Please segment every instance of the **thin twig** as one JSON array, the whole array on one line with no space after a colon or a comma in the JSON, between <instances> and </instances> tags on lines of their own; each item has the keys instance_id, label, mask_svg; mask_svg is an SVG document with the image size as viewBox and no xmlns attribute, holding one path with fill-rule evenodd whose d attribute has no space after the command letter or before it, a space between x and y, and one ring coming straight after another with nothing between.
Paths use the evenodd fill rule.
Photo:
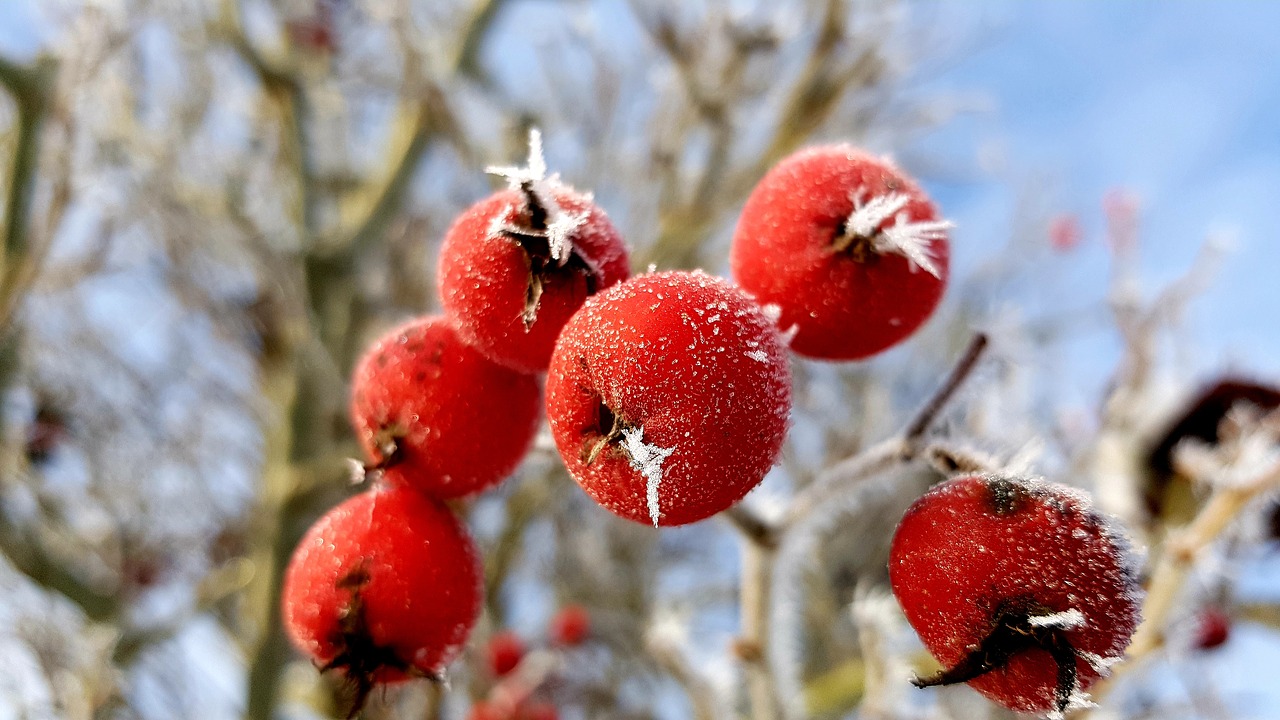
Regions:
<instances>
[{"instance_id":1,"label":"thin twig","mask_svg":"<svg viewBox=\"0 0 1280 720\"><path fill-rule=\"evenodd\" d=\"M924 438L939 415L977 366L989 344L988 335L980 332L974 335L966 349L943 383L906 425L902 433L869 448L828 468L794 498L781 525L783 531L800 523L816 509L840 494L853 484L917 457L924 448Z\"/></svg>"},{"instance_id":2,"label":"thin twig","mask_svg":"<svg viewBox=\"0 0 1280 720\"><path fill-rule=\"evenodd\" d=\"M722 512L719 516L737 530L747 541L769 548L777 546L776 527L753 511L740 503Z\"/></svg>"}]
</instances>

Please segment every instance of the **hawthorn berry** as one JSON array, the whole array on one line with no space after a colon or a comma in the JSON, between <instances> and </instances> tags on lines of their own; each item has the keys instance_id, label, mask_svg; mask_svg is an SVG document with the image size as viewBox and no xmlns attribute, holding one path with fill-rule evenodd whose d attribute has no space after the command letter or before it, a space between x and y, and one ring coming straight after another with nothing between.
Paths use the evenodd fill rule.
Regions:
<instances>
[{"instance_id":1,"label":"hawthorn berry","mask_svg":"<svg viewBox=\"0 0 1280 720\"><path fill-rule=\"evenodd\" d=\"M501 677L509 673L519 664L525 653L525 644L515 632L508 630L496 632L490 639L486 646L486 657L491 673L496 677Z\"/></svg>"},{"instance_id":2,"label":"hawthorn berry","mask_svg":"<svg viewBox=\"0 0 1280 720\"><path fill-rule=\"evenodd\" d=\"M515 716L517 720L558 720L558 711L555 705L544 701L530 701L518 707Z\"/></svg>"},{"instance_id":3,"label":"hawthorn berry","mask_svg":"<svg viewBox=\"0 0 1280 720\"><path fill-rule=\"evenodd\" d=\"M415 469L403 476L421 490L441 499L470 495L494 485L511 472L525 454L535 434L539 413L539 389L536 379L492 362L461 340L445 317L434 316L415 320L393 330L374 343L357 365L353 381L351 413L360 443L376 467L404 463Z\"/></svg>"},{"instance_id":4,"label":"hawthorn berry","mask_svg":"<svg viewBox=\"0 0 1280 720\"><path fill-rule=\"evenodd\" d=\"M454 320L462 336L494 361L524 372L538 373L546 371L556 340L564 324L589 296L629 277L628 254L619 233L593 199L547 175L536 130L531 136L529 167L490 169L509 178L511 187L478 202L460 215L445 235L438 261L439 290L443 309Z\"/></svg>"},{"instance_id":5,"label":"hawthorn berry","mask_svg":"<svg viewBox=\"0 0 1280 720\"><path fill-rule=\"evenodd\" d=\"M571 647L582 643L590 632L591 620L590 612L583 606L575 604L571 604L563 607L553 616L549 624L548 631L552 645L564 647Z\"/></svg>"},{"instance_id":6,"label":"hawthorn berry","mask_svg":"<svg viewBox=\"0 0 1280 720\"><path fill-rule=\"evenodd\" d=\"M764 176L745 202L733 239L729 261L736 281L761 302L781 308L780 328L796 328L791 348L800 355L827 360L854 360L872 355L903 341L926 321L942 298L949 271L948 223L916 183L888 162L846 144L805 149L784 159Z\"/></svg>"},{"instance_id":7,"label":"hawthorn berry","mask_svg":"<svg viewBox=\"0 0 1280 720\"><path fill-rule=\"evenodd\" d=\"M1138 623L1140 590L1128 556L1127 543L1079 492L1054 483L997 476L966 476L943 482L919 498L906 512L892 540L889 569L892 588L910 624L944 669L935 676L914 681L920 687L966 682L989 698L1015 711L1060 713L1085 701L1083 691L1120 659Z\"/></svg>"},{"instance_id":8,"label":"hawthorn berry","mask_svg":"<svg viewBox=\"0 0 1280 720\"><path fill-rule=\"evenodd\" d=\"M447 664L458 655L479 614L482 596L482 574L476 549L462 523L441 503L396 482L356 495L329 511L310 528L299 544L284 575L282 605L285 630L297 648L313 659L322 671L341 670L356 689L355 714L375 684L395 683L414 677L440 678ZM386 470L389 478L412 470L404 465Z\"/></svg>"},{"instance_id":9,"label":"hawthorn berry","mask_svg":"<svg viewBox=\"0 0 1280 720\"><path fill-rule=\"evenodd\" d=\"M1193 647L1198 650L1210 650L1221 646L1229 639L1231 627L1231 618L1224 610L1218 607L1208 607L1201 612L1198 619L1198 623L1193 641Z\"/></svg>"},{"instance_id":10,"label":"hawthorn berry","mask_svg":"<svg viewBox=\"0 0 1280 720\"><path fill-rule=\"evenodd\" d=\"M506 712L494 703L484 700L479 700L472 704L466 716L466 720L511 720L510 713Z\"/></svg>"},{"instance_id":11,"label":"hawthorn berry","mask_svg":"<svg viewBox=\"0 0 1280 720\"><path fill-rule=\"evenodd\" d=\"M557 447L569 473L599 504L627 519L659 525L679 525L697 521L730 507L757 485L776 460L786 432L790 405L790 373L785 350L774 323L746 293L724 280L701 273L673 271L638 276L590 298L566 326L556 346L547 380L547 412Z\"/></svg>"}]
</instances>

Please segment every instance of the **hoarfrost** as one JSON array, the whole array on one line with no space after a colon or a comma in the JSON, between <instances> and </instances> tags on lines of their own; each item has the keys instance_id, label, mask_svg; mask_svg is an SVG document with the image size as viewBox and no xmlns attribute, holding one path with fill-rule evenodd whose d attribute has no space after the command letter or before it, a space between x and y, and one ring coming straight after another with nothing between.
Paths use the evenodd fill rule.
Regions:
<instances>
[{"instance_id":1,"label":"hoarfrost","mask_svg":"<svg viewBox=\"0 0 1280 720\"><path fill-rule=\"evenodd\" d=\"M646 499L650 517L655 527L658 525L660 515L658 491L663 472L662 463L674 452L675 448L662 448L652 444L645 443L643 439L643 428L622 428L624 447L629 455L630 463L646 480Z\"/></svg>"},{"instance_id":2,"label":"hoarfrost","mask_svg":"<svg viewBox=\"0 0 1280 720\"><path fill-rule=\"evenodd\" d=\"M1028 623L1034 627L1054 627L1064 629L1068 629L1082 626L1085 621L1083 614L1077 609L1073 608L1065 611L1046 615L1028 617Z\"/></svg>"},{"instance_id":3,"label":"hoarfrost","mask_svg":"<svg viewBox=\"0 0 1280 720\"><path fill-rule=\"evenodd\" d=\"M932 253L932 242L946 238L946 231L955 225L949 221L942 220L911 222L902 210L910 201L910 197L902 193L891 193L874 197L866 201L866 188L860 188L851 196L855 207L846 222L847 232L857 236L871 239L871 249L880 254L893 253L907 258L914 267L918 266L937 278L941 278L941 272ZM880 230L881 225L892 216L895 223Z\"/></svg>"}]
</instances>

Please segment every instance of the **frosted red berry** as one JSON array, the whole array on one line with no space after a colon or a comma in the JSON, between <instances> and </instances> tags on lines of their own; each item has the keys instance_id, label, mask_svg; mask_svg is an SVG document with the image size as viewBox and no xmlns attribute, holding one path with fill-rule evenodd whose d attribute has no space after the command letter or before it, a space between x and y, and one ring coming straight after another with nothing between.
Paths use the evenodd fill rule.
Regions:
<instances>
[{"instance_id":1,"label":"frosted red berry","mask_svg":"<svg viewBox=\"0 0 1280 720\"><path fill-rule=\"evenodd\" d=\"M547 413L557 447L569 473L601 505L626 519L657 525L679 525L697 521L730 507L756 486L775 462L785 436L790 406L790 374L785 351L774 323L749 296L726 281L698 272L665 272L636 277L589 299L562 331L547 379Z\"/></svg>"},{"instance_id":2,"label":"frosted red berry","mask_svg":"<svg viewBox=\"0 0 1280 720\"><path fill-rule=\"evenodd\" d=\"M291 641L323 670L340 670L357 689L356 709L375 684L400 682L411 677L439 677L448 663L457 656L477 618L482 598L482 574L476 549L463 525L442 504L398 483L356 495L329 511L308 530L297 547L284 576L282 604L284 626ZM399 467L388 470L388 476L406 471Z\"/></svg>"},{"instance_id":3,"label":"frosted red berry","mask_svg":"<svg viewBox=\"0 0 1280 720\"><path fill-rule=\"evenodd\" d=\"M938 676L916 681L919 687L966 682L989 698L1015 711L1060 713L1083 698L1082 692L1122 657L1139 620L1139 590L1125 542L1079 493L1059 484L995 476L966 476L942 483L918 499L905 514L892 541L889 570L892 588L909 622L944 669Z\"/></svg>"},{"instance_id":4,"label":"frosted red berry","mask_svg":"<svg viewBox=\"0 0 1280 720\"><path fill-rule=\"evenodd\" d=\"M404 476L419 489L441 499L469 495L496 484L516 467L532 442L539 416L539 387L535 378L495 364L462 341L445 317L433 316L412 321L388 333L372 345L355 369L350 410L358 438L371 462L380 465L402 463L415 468Z\"/></svg>"},{"instance_id":5,"label":"frosted red berry","mask_svg":"<svg viewBox=\"0 0 1280 720\"><path fill-rule=\"evenodd\" d=\"M797 328L790 347L799 354L819 359L846 360L865 358L905 340L929 318L943 295L949 271L948 224L918 185L890 163L844 144L806 149L783 160L765 175L746 200L733 240L730 257L733 274L738 283L761 302L781 308L780 328Z\"/></svg>"},{"instance_id":6,"label":"frosted red berry","mask_svg":"<svg viewBox=\"0 0 1280 720\"><path fill-rule=\"evenodd\" d=\"M582 643L590 632L591 622L590 612L583 606L575 604L569 604L560 609L551 619L548 630L550 638L552 644L563 647L571 647Z\"/></svg>"},{"instance_id":7,"label":"frosted red berry","mask_svg":"<svg viewBox=\"0 0 1280 720\"><path fill-rule=\"evenodd\" d=\"M504 676L513 670L520 662L526 651L525 645L517 634L509 630L504 630L496 633L491 637L486 645L485 653L490 671L496 677Z\"/></svg>"},{"instance_id":8,"label":"frosted red berry","mask_svg":"<svg viewBox=\"0 0 1280 720\"><path fill-rule=\"evenodd\" d=\"M587 297L629 277L628 253L618 231L591 197L550 179L528 179L521 187L498 192L468 208L446 233L439 256L438 283L443 309L456 323L462 336L496 362L528 373L545 372L561 328Z\"/></svg>"}]
</instances>

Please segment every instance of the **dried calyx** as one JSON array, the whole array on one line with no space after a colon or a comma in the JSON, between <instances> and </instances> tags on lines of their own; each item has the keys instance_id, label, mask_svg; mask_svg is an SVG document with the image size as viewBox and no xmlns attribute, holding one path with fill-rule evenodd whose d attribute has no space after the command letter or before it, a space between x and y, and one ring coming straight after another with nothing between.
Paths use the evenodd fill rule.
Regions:
<instances>
[{"instance_id":1,"label":"dried calyx","mask_svg":"<svg viewBox=\"0 0 1280 720\"><path fill-rule=\"evenodd\" d=\"M346 716L350 720L359 714L377 681L378 675L388 669L413 677L424 678L441 683L444 676L424 671L399 657L391 646L378 644L372 637L364 612L362 591L371 579L365 566L362 562L338 580L335 587L350 591L350 601L343 607L339 620L337 636L333 638L334 645L342 649L332 659L319 668L320 672L340 669L353 690L352 705Z\"/></svg>"},{"instance_id":2,"label":"dried calyx","mask_svg":"<svg viewBox=\"0 0 1280 720\"><path fill-rule=\"evenodd\" d=\"M1066 638L1066 630L1082 623L1084 619L1078 611L1055 613L1025 598L1002 603L996 611L991 630L978 646L957 663L928 678L914 678L911 683L920 688L965 683L1007 666L1015 655L1034 649L1043 650L1051 656L1057 667L1055 702L1058 713L1064 712L1070 707L1077 692L1077 660L1083 657Z\"/></svg>"},{"instance_id":3,"label":"dried calyx","mask_svg":"<svg viewBox=\"0 0 1280 720\"><path fill-rule=\"evenodd\" d=\"M605 448L612 447L626 457L630 466L646 480L646 504L650 519L657 528L661 515L658 491L662 480L664 463L676 448L664 448L644 441L644 427L627 423L601 400L598 404L596 425L588 430L589 435L595 439L584 446L583 465L590 466Z\"/></svg>"},{"instance_id":4,"label":"dried calyx","mask_svg":"<svg viewBox=\"0 0 1280 720\"><path fill-rule=\"evenodd\" d=\"M548 176L542 151L541 134L536 128L530 131L528 164L524 167L489 167L486 172L505 178L511 188L520 191L524 199L523 207L518 209L516 222L507 220L513 208L504 209L494 216L489 235L508 237L515 240L526 254L529 267L529 279L522 319L527 331L536 320L539 302L548 279L557 273L580 273L584 277L587 294L594 294L601 282L600 270L573 242L572 236L587 220L589 212L569 212L560 207L554 196L556 190L561 187L557 175Z\"/></svg>"},{"instance_id":5,"label":"dried calyx","mask_svg":"<svg viewBox=\"0 0 1280 720\"><path fill-rule=\"evenodd\" d=\"M892 253L904 257L914 265L939 278L941 271L933 254L933 242L946 239L946 231L955 225L945 220L911 221L904 210L911 201L910 195L894 191L867 199L867 188L858 188L851 196L854 206L853 211L841 224L831 246L835 252L846 252L857 262L866 263L881 255ZM892 218L892 224L884 224Z\"/></svg>"}]
</instances>

